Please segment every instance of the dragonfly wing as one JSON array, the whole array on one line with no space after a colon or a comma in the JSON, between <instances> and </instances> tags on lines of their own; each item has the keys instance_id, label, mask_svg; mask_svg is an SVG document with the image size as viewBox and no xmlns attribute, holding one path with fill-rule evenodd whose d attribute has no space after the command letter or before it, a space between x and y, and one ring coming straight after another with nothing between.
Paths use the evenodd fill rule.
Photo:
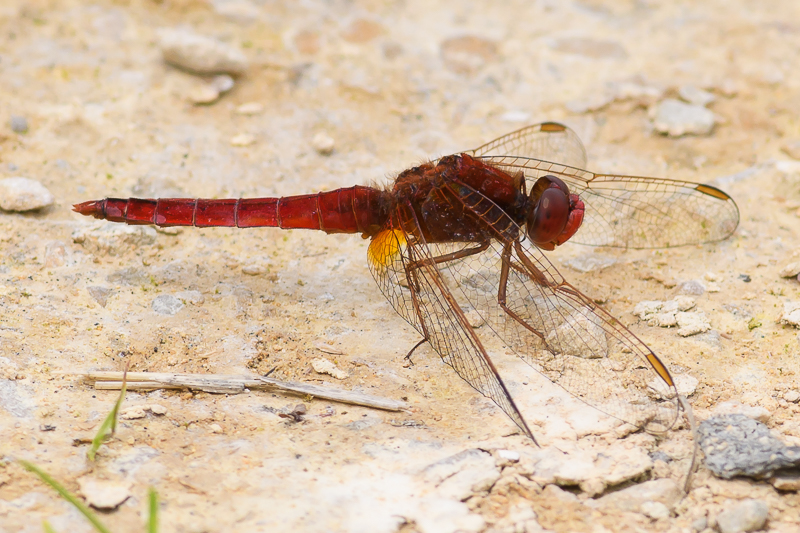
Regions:
<instances>
[{"instance_id":1,"label":"dragonfly wing","mask_svg":"<svg viewBox=\"0 0 800 533\"><path fill-rule=\"evenodd\" d=\"M498 405L527 436L535 439L477 335L467 320L462 309L444 279L423 237L411 207L399 206L394 217L396 230L391 229L393 244L370 246L370 263L373 275L382 291L398 313L402 316L424 336L443 361L452 367L456 373L475 389ZM373 242L390 236L378 234Z\"/></svg>"},{"instance_id":2,"label":"dragonfly wing","mask_svg":"<svg viewBox=\"0 0 800 533\"><path fill-rule=\"evenodd\" d=\"M562 164L523 157L491 156L483 160L512 174L523 172L530 186L541 176L556 175L568 184L570 191L579 195L585 206L584 220L581 228L571 241L580 244L629 248L661 248L715 242L729 237L738 226L739 214L737 205L729 195L712 186L671 179L597 174Z\"/></svg>"},{"instance_id":3,"label":"dragonfly wing","mask_svg":"<svg viewBox=\"0 0 800 533\"><path fill-rule=\"evenodd\" d=\"M538 248L528 241L510 240L507 231L497 233L492 245L481 253L441 266L458 286L461 293L502 340L537 371L581 400L616 418L653 432L661 432L671 428L678 416L677 393L670 373L653 351L621 323L566 281ZM459 184L454 188L466 209L476 214L490 211L490 199ZM435 254L446 254L451 245L430 245ZM662 396L654 395L651 384L661 381ZM509 219L486 226L506 228L513 221ZM501 286L505 286L505 304L500 303Z\"/></svg>"},{"instance_id":4,"label":"dragonfly wing","mask_svg":"<svg viewBox=\"0 0 800 533\"><path fill-rule=\"evenodd\" d=\"M507 134L466 153L475 156L493 156L514 155L549 161L558 161L573 167L584 168L587 162L586 150L578 135L571 129L559 123L551 122L546 122L528 126Z\"/></svg>"}]
</instances>

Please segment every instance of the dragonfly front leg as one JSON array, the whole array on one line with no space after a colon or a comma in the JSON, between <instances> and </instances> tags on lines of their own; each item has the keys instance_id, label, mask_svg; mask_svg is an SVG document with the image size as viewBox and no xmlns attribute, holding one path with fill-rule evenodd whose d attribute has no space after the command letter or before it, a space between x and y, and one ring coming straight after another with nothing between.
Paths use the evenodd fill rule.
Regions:
<instances>
[{"instance_id":1,"label":"dragonfly front leg","mask_svg":"<svg viewBox=\"0 0 800 533\"><path fill-rule=\"evenodd\" d=\"M510 242L504 245L501 257L502 263L498 291L498 304L505 313L529 331L544 341L544 335L529 324L514 311L507 306L507 287L510 270L513 265L511 256L512 250L512 243ZM539 283L536 277L529 274L533 281Z\"/></svg>"},{"instance_id":2,"label":"dragonfly front leg","mask_svg":"<svg viewBox=\"0 0 800 533\"><path fill-rule=\"evenodd\" d=\"M489 240L475 247L461 250L423 260L415 260L405 265L404 270L411 294L412 302L415 313L419 320L423 335L423 339L413 347L404 358L412 364L411 356L416 349L429 340L427 329L420 310L418 295L420 288L417 272L424 264L439 264L465 258L485 251L491 245Z\"/></svg>"}]
</instances>

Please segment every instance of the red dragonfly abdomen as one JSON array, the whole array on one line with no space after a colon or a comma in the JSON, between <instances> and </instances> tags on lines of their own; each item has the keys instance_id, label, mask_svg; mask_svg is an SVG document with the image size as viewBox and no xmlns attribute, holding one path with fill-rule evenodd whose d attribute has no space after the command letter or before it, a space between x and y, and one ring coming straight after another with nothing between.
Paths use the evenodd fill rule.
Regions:
<instances>
[{"instance_id":1,"label":"red dragonfly abdomen","mask_svg":"<svg viewBox=\"0 0 800 533\"><path fill-rule=\"evenodd\" d=\"M381 190L362 186L355 186L321 193L275 198L233 199L187 199L183 198L145 199L131 198L127 199L107 198L103 200L83 202L74 206L74 211L100 219L136 225L217 227L278 227L284 229L310 229L321 230L327 233L360 233L365 236L373 236L387 223L392 195Z\"/></svg>"}]
</instances>

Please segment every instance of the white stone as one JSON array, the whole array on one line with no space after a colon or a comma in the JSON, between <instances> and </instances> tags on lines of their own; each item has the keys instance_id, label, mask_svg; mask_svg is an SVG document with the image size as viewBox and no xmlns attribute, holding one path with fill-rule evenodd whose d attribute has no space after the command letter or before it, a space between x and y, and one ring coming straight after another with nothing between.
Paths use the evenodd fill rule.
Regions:
<instances>
[{"instance_id":1,"label":"white stone","mask_svg":"<svg viewBox=\"0 0 800 533\"><path fill-rule=\"evenodd\" d=\"M10 211L21 212L44 208L53 204L55 200L53 194L37 181L23 177L12 177L10 178L0 179L0 209Z\"/></svg>"},{"instance_id":2,"label":"white stone","mask_svg":"<svg viewBox=\"0 0 800 533\"><path fill-rule=\"evenodd\" d=\"M139 405L135 406L131 406L121 410L119 417L126 420L140 419L146 417L146 406Z\"/></svg>"},{"instance_id":3,"label":"white stone","mask_svg":"<svg viewBox=\"0 0 800 533\"><path fill-rule=\"evenodd\" d=\"M167 414L167 408L159 404L151 404L147 407L153 414L162 416Z\"/></svg>"},{"instance_id":4,"label":"white stone","mask_svg":"<svg viewBox=\"0 0 800 533\"><path fill-rule=\"evenodd\" d=\"M780 318L780 322L800 329L800 301L791 301L789 302L785 302L783 312Z\"/></svg>"},{"instance_id":5,"label":"white stone","mask_svg":"<svg viewBox=\"0 0 800 533\"><path fill-rule=\"evenodd\" d=\"M84 477L78 479L79 488L80 492L91 506L102 510L114 509L130 497L130 483L94 479Z\"/></svg>"},{"instance_id":6,"label":"white stone","mask_svg":"<svg viewBox=\"0 0 800 533\"><path fill-rule=\"evenodd\" d=\"M259 114L264 112L264 108L263 104L256 102L249 102L243 104L236 108L235 112L240 115L250 116Z\"/></svg>"},{"instance_id":7,"label":"white stone","mask_svg":"<svg viewBox=\"0 0 800 533\"><path fill-rule=\"evenodd\" d=\"M201 74L207 74L226 73L236 75L244 74L249 66L246 56L238 49L212 38L201 35L185 29L164 29L159 32L160 47L165 61L182 69Z\"/></svg>"},{"instance_id":8,"label":"white stone","mask_svg":"<svg viewBox=\"0 0 800 533\"><path fill-rule=\"evenodd\" d=\"M692 85L687 85L680 87L678 93L681 99L691 104L702 106L706 106L714 101L716 98L713 94L709 92Z\"/></svg>"},{"instance_id":9,"label":"white stone","mask_svg":"<svg viewBox=\"0 0 800 533\"><path fill-rule=\"evenodd\" d=\"M654 520L665 519L670 518L670 511L665 504L659 502L647 501L640 504L640 512L646 516Z\"/></svg>"},{"instance_id":10,"label":"white stone","mask_svg":"<svg viewBox=\"0 0 800 533\"><path fill-rule=\"evenodd\" d=\"M202 84L192 89L188 94L188 98L194 105L208 105L217 101L220 96L219 90L212 86L207 84Z\"/></svg>"},{"instance_id":11,"label":"white stone","mask_svg":"<svg viewBox=\"0 0 800 533\"><path fill-rule=\"evenodd\" d=\"M785 401L793 403L798 403L800 400L800 392L799 392L795 390L789 390L784 393L783 398Z\"/></svg>"},{"instance_id":12,"label":"white stone","mask_svg":"<svg viewBox=\"0 0 800 533\"><path fill-rule=\"evenodd\" d=\"M702 106L689 104L673 99L666 99L650 109L650 114L655 130L673 137L677 137L688 134L693 135L708 135L714 127L716 121L714 113Z\"/></svg>"},{"instance_id":13,"label":"white stone","mask_svg":"<svg viewBox=\"0 0 800 533\"><path fill-rule=\"evenodd\" d=\"M686 337L711 330L711 326L709 321L703 312L678 312L676 315L677 324L679 328L677 332L680 335Z\"/></svg>"},{"instance_id":14,"label":"white stone","mask_svg":"<svg viewBox=\"0 0 800 533\"><path fill-rule=\"evenodd\" d=\"M215 76L211 81L209 85L221 93L225 93L229 91L234 87L235 83L234 79L230 75L225 74Z\"/></svg>"},{"instance_id":15,"label":"white stone","mask_svg":"<svg viewBox=\"0 0 800 533\"><path fill-rule=\"evenodd\" d=\"M120 224L111 224L100 222L75 230L72 234L73 242L81 244L87 250L94 253L104 253L110 255L121 255L133 249L148 246L154 244L156 240L156 232L151 226L132 226Z\"/></svg>"},{"instance_id":16,"label":"white stone","mask_svg":"<svg viewBox=\"0 0 800 533\"><path fill-rule=\"evenodd\" d=\"M312 367L317 373L330 375L335 378L340 380L345 379L350 375L346 372L341 370L332 362L325 358L317 358L312 361Z\"/></svg>"},{"instance_id":17,"label":"white stone","mask_svg":"<svg viewBox=\"0 0 800 533\"><path fill-rule=\"evenodd\" d=\"M790 263L781 268L779 274L781 277L788 278L796 277L800 272L800 261L796 262Z\"/></svg>"},{"instance_id":18,"label":"white stone","mask_svg":"<svg viewBox=\"0 0 800 533\"><path fill-rule=\"evenodd\" d=\"M721 533L742 533L756 531L762 529L766 522L768 514L768 507L766 503L762 501L753 499L748 499L736 503L727 509L721 512L716 518L717 526Z\"/></svg>"},{"instance_id":19,"label":"white stone","mask_svg":"<svg viewBox=\"0 0 800 533\"><path fill-rule=\"evenodd\" d=\"M335 146L335 142L333 138L323 132L321 132L316 134L312 140L312 147L321 155L327 156L332 154Z\"/></svg>"}]
</instances>

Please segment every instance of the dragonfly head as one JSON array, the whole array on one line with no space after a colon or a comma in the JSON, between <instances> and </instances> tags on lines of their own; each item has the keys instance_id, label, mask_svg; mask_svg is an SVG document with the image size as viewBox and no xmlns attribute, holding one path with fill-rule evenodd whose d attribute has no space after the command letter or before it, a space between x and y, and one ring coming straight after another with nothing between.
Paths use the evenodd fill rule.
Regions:
<instances>
[{"instance_id":1,"label":"dragonfly head","mask_svg":"<svg viewBox=\"0 0 800 533\"><path fill-rule=\"evenodd\" d=\"M548 175L538 179L531 191L529 207L526 219L527 234L538 247L547 250L553 250L556 246L564 243L576 233L582 222L584 214L584 204L576 194L570 194L569 189L564 181L552 175Z\"/></svg>"}]
</instances>

